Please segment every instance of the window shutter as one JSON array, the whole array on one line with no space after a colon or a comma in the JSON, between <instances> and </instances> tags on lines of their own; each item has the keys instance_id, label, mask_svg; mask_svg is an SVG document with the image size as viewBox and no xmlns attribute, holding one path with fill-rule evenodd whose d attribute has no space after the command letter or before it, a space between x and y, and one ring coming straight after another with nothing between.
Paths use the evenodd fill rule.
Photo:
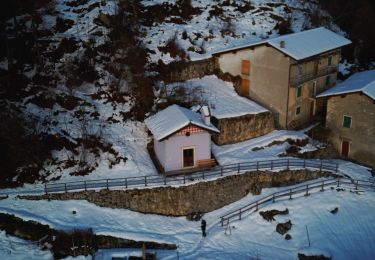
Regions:
<instances>
[{"instance_id":1,"label":"window shutter","mask_svg":"<svg viewBox=\"0 0 375 260\"><path fill-rule=\"evenodd\" d=\"M302 95L302 85L301 85L297 87L297 97L301 97Z\"/></svg>"},{"instance_id":2,"label":"window shutter","mask_svg":"<svg viewBox=\"0 0 375 260\"><path fill-rule=\"evenodd\" d=\"M352 118L348 116L344 116L343 125L344 127L349 128L351 127L352 119Z\"/></svg>"},{"instance_id":3,"label":"window shutter","mask_svg":"<svg viewBox=\"0 0 375 260\"><path fill-rule=\"evenodd\" d=\"M250 75L250 60L242 60L241 73L245 75Z\"/></svg>"},{"instance_id":4,"label":"window shutter","mask_svg":"<svg viewBox=\"0 0 375 260\"><path fill-rule=\"evenodd\" d=\"M246 79L242 79L241 86L241 94L244 95L249 95L250 91L250 81Z\"/></svg>"},{"instance_id":5,"label":"window shutter","mask_svg":"<svg viewBox=\"0 0 375 260\"><path fill-rule=\"evenodd\" d=\"M331 81L330 78L329 74L326 78L326 86L329 86Z\"/></svg>"},{"instance_id":6,"label":"window shutter","mask_svg":"<svg viewBox=\"0 0 375 260\"><path fill-rule=\"evenodd\" d=\"M331 66L332 64L332 56L329 56L328 59L328 66Z\"/></svg>"},{"instance_id":7,"label":"window shutter","mask_svg":"<svg viewBox=\"0 0 375 260\"><path fill-rule=\"evenodd\" d=\"M296 109L295 114L298 115L301 113L301 107L300 106L296 107Z\"/></svg>"}]
</instances>

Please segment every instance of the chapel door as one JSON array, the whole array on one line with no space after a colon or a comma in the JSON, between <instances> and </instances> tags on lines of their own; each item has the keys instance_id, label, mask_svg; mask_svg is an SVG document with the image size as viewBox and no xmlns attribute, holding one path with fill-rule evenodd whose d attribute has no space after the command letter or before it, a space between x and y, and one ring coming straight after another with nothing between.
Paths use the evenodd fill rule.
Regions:
<instances>
[{"instance_id":1,"label":"chapel door","mask_svg":"<svg viewBox=\"0 0 375 260\"><path fill-rule=\"evenodd\" d=\"M183 168L192 167L194 167L194 148L186 148L188 149L183 149Z\"/></svg>"}]
</instances>

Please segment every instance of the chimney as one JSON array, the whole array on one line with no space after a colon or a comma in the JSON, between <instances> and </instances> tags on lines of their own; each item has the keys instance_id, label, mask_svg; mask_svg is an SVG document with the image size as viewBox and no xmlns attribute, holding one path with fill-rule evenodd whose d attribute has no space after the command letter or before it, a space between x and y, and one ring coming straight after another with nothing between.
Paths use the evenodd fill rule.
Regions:
<instances>
[{"instance_id":1,"label":"chimney","mask_svg":"<svg viewBox=\"0 0 375 260\"><path fill-rule=\"evenodd\" d=\"M280 48L285 48L285 41L281 40L283 41L280 41Z\"/></svg>"},{"instance_id":2,"label":"chimney","mask_svg":"<svg viewBox=\"0 0 375 260\"><path fill-rule=\"evenodd\" d=\"M209 107L205 105L206 106L202 106L200 110L202 120L203 120L205 124L209 126L210 124L210 111Z\"/></svg>"}]
</instances>

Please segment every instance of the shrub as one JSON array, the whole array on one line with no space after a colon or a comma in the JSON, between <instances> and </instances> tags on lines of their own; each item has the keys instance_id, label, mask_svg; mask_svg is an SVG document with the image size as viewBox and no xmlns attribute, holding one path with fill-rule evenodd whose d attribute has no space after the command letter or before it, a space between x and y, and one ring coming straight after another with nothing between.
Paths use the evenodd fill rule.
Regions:
<instances>
[{"instance_id":1,"label":"shrub","mask_svg":"<svg viewBox=\"0 0 375 260\"><path fill-rule=\"evenodd\" d=\"M179 57L184 60L187 58L187 55L184 49L181 48L177 41L177 33L173 33L175 34L167 41L165 46L159 47L157 48L164 53L169 53L171 57L176 58L174 57Z\"/></svg>"},{"instance_id":2,"label":"shrub","mask_svg":"<svg viewBox=\"0 0 375 260\"><path fill-rule=\"evenodd\" d=\"M279 21L276 25L274 29L278 30L278 32L281 36L282 35L293 33L293 30L291 28L291 18L289 15L286 20Z\"/></svg>"}]
</instances>

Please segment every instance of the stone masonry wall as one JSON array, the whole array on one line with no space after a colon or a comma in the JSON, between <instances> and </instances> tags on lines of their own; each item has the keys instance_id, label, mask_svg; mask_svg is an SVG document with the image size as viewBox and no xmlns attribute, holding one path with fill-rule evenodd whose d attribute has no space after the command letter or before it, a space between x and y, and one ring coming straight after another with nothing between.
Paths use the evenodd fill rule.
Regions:
<instances>
[{"instance_id":1,"label":"stone masonry wall","mask_svg":"<svg viewBox=\"0 0 375 260\"><path fill-rule=\"evenodd\" d=\"M260 136L264 135L274 130L274 121L273 114L270 112L261 113L252 115L246 115L238 117L232 118L226 118L217 120L216 124L218 129L220 130L220 134L213 136L214 142L219 145L234 143L243 141Z\"/></svg>"},{"instance_id":2,"label":"stone masonry wall","mask_svg":"<svg viewBox=\"0 0 375 260\"><path fill-rule=\"evenodd\" d=\"M206 182L202 182L192 185L177 187L163 187L143 189L119 190L112 190L88 191L62 193L34 196L22 196L21 198L26 199L79 200L86 200L102 207L121 208L126 208L138 212L177 216L182 216L194 212L209 212L234 202L244 197L250 192L254 194L260 194L263 187L269 187L282 186L316 178L329 176L330 174L326 172L299 170L294 171L268 172L249 172Z\"/></svg>"},{"instance_id":3,"label":"stone masonry wall","mask_svg":"<svg viewBox=\"0 0 375 260\"><path fill-rule=\"evenodd\" d=\"M203 77L207 75L212 75L217 73L219 67L217 61L213 58L207 59L194 61L190 61L186 63L172 63L167 66L165 73L166 77L165 80L170 82L183 81L189 80L195 78L199 78Z\"/></svg>"}]
</instances>

